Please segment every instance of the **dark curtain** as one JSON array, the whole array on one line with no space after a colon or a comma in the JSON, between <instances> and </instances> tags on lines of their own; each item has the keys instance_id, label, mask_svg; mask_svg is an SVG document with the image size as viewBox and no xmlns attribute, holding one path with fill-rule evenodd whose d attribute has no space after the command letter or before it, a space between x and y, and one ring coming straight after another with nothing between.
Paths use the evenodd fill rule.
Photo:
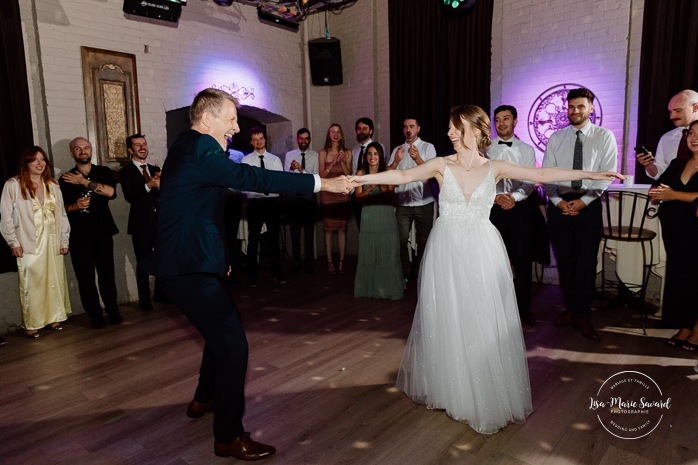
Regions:
<instances>
[{"instance_id":1,"label":"dark curtain","mask_svg":"<svg viewBox=\"0 0 698 465\"><path fill-rule=\"evenodd\" d=\"M636 145L644 145L648 150L655 152L659 140L663 134L675 127L668 117L668 103L672 96L684 89L698 89L698 0L673 0L669 1L649 0L645 2L640 68L637 136ZM636 162L636 183L651 183L642 166Z\"/></svg>"},{"instance_id":2,"label":"dark curtain","mask_svg":"<svg viewBox=\"0 0 698 465\"><path fill-rule=\"evenodd\" d=\"M5 180L16 174L17 161L20 150L29 146L33 145L33 139L28 86L18 0L1 0L0 8L0 109L0 167L3 185ZM0 239L0 272L4 272L16 270L16 262L9 252L9 248L4 240Z\"/></svg>"},{"instance_id":3,"label":"dark curtain","mask_svg":"<svg viewBox=\"0 0 698 465\"><path fill-rule=\"evenodd\" d=\"M394 146L405 140L402 131L403 118L410 116L416 117L421 125L420 138L434 144L439 155L453 148L447 136L450 108L460 104L474 104L480 106L489 114L490 91L491 36L493 0L477 0L475 6L463 13L458 14L446 13L441 6L442 0L389 0L391 139Z\"/></svg>"}]
</instances>

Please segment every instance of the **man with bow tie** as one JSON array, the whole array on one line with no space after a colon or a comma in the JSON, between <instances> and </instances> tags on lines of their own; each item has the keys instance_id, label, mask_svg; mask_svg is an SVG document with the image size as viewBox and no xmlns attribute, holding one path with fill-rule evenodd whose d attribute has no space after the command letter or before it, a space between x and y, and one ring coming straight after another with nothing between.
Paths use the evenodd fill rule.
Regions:
<instances>
[{"instance_id":1,"label":"man with bow tie","mask_svg":"<svg viewBox=\"0 0 698 465\"><path fill-rule=\"evenodd\" d=\"M131 236L137 263L151 252L155 243L157 228L157 207L160 184L160 168L147 162L149 151L147 141L143 134L133 134L126 139L127 150L133 160L119 170L119 178L126 201L130 204L127 232ZM150 296L149 274L136 269L136 279L139 301L139 306L142 311L148 311L153 309ZM154 300L164 302L169 301L160 290L156 281Z\"/></svg>"},{"instance_id":2,"label":"man with bow tie","mask_svg":"<svg viewBox=\"0 0 698 465\"><path fill-rule=\"evenodd\" d=\"M532 221L531 206L526 200L534 188L534 183L510 179L502 179L497 183L495 202L490 214L490 219L502 236L513 268L515 289L521 320L523 324L532 325L536 322L531 312L531 288L533 255L531 247ZM489 159L504 160L530 167L536 167L535 152L533 147L519 140L513 133L518 122L516 108L509 105L501 105L494 110L494 121L498 136L488 150Z\"/></svg>"}]
</instances>

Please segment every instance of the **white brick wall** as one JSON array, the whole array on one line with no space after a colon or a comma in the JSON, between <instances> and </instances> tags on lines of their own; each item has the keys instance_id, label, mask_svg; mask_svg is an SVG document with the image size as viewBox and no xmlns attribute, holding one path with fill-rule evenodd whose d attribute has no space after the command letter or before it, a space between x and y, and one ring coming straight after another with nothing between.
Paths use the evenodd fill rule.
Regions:
<instances>
[{"instance_id":1,"label":"white brick wall","mask_svg":"<svg viewBox=\"0 0 698 465\"><path fill-rule=\"evenodd\" d=\"M639 62L627 70L628 50L631 49L631 62L638 62L641 31L631 32L631 14L635 30L642 17L641 13L643 2L627 0L596 0L585 2L566 0L500 0L495 2L495 19L493 25L492 60L492 109L501 104L513 104L519 111L518 137L530 143L527 117L536 98L548 88L564 83L576 83L591 89L596 95L603 112L603 126L613 130L619 145L619 154L624 154L626 121L635 121L633 114L626 114L626 82L636 86ZM541 161L543 153L538 150L537 156ZM633 60L632 51L637 52Z\"/></svg>"}]
</instances>

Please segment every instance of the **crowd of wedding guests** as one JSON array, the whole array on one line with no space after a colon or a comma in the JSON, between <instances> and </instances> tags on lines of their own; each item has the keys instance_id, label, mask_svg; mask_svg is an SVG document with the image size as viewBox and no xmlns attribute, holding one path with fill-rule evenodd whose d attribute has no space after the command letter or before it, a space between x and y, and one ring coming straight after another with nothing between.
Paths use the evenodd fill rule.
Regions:
<instances>
[{"instance_id":1,"label":"crowd of wedding guests","mask_svg":"<svg viewBox=\"0 0 698 465\"><path fill-rule=\"evenodd\" d=\"M5 183L0 204L0 231L17 261L22 330L28 338L37 338L43 328L59 332L71 311L64 257L71 257L81 301L94 329L122 322L115 281L113 237L118 231L108 205L117 196L117 179L130 206L128 225L137 262L149 254L155 242L160 168L147 162L149 153L145 136L136 133L126 140L130 159L118 173L93 163L91 142L79 136L68 145L76 165L55 180L49 155L40 147L31 147L20 154L17 174ZM314 233L321 220L327 274L354 273L354 297L401 300L407 285L417 280L421 258L437 213L438 186L434 179L401 185L366 185L358 187L350 196L326 192L304 196L281 196L273 193L229 192L225 221L232 282L272 286L259 271L267 258L272 282L286 284L289 273L315 274L316 256L323 256ZM606 188L589 181L575 181L546 186L547 196L531 182L500 180L490 218L502 236L510 259L521 321L530 326L536 322L531 309L531 271L541 235L548 237L540 206L547 201L551 241L557 257L566 309L554 322L559 325L573 324L586 338L599 339L589 315L594 289L598 237L589 237L587 227L597 228L600 193ZM667 255L663 317L664 327L680 329L667 343L685 350L698 350L698 311L684 302L695 302L696 250L691 245L697 231L696 209L698 205L698 136L694 135L698 118L698 93L686 89L669 101L669 115L677 128L661 138L656 153L637 153L638 161L655 182L649 195L661 203L659 214ZM228 155L232 163L244 163L269 170L316 174L323 178L369 174L414 168L437 156L434 145L419 138L420 120L409 115L403 119L404 142L389 152L374 138L374 122L367 116L355 122L356 145L350 142L339 124L329 125L320 152L313 151L310 131L303 127L296 132L297 148L280 157L267 151L267 136L264 128L255 127L246 135L253 150L247 155L233 149L229 139ZM587 122L594 95L585 89L571 100L589 104L568 108L570 124L550 138L543 165L592 170L616 168L617 148L612 133ZM498 134L487 151L488 158L536 167L534 149L513 134L518 121L517 108L504 104L493 111L493 124ZM137 270L138 303L141 311L153 310L151 301L168 302L156 281L153 293L149 275ZM349 270L346 258L349 225L354 222L358 231L358 260L355 270ZM284 266L287 225L290 238L290 261ZM238 238L242 219L247 218L245 233Z\"/></svg>"}]
</instances>

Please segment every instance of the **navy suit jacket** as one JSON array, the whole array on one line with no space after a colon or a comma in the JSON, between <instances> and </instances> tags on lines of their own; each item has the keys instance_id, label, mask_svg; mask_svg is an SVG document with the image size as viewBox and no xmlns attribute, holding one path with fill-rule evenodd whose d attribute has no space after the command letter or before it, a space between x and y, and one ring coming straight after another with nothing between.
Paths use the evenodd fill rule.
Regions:
<instances>
[{"instance_id":1,"label":"navy suit jacket","mask_svg":"<svg viewBox=\"0 0 698 465\"><path fill-rule=\"evenodd\" d=\"M222 275L227 272L228 263L224 230L224 217L227 188L243 191L308 194L313 192L315 183L314 176L268 170L230 161L218 142L212 137L190 129L180 135L170 149L162 170L158 214L158 230L154 251L139 264L141 270L154 276L171 276L195 273L210 273Z\"/></svg>"}]
</instances>

